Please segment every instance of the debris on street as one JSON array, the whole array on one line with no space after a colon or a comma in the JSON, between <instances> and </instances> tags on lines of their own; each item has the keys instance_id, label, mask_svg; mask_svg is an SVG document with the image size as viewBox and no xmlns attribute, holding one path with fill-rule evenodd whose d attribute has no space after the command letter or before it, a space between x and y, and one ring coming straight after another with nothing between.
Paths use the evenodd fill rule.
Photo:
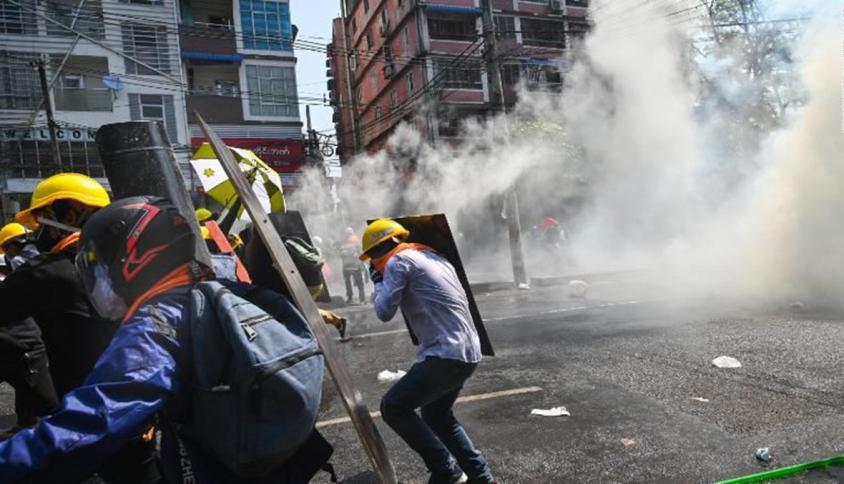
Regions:
<instances>
[{"instance_id":1,"label":"debris on street","mask_svg":"<svg viewBox=\"0 0 844 484\"><path fill-rule=\"evenodd\" d=\"M739 368L743 365L735 358L728 356L720 356L711 361L713 365L719 368L726 368L728 369Z\"/></svg>"},{"instance_id":2,"label":"debris on street","mask_svg":"<svg viewBox=\"0 0 844 484\"><path fill-rule=\"evenodd\" d=\"M584 297L591 286L588 282L581 280L572 280L568 282L569 293L570 297L575 297L580 298Z\"/></svg>"},{"instance_id":3,"label":"debris on street","mask_svg":"<svg viewBox=\"0 0 844 484\"><path fill-rule=\"evenodd\" d=\"M691 397L692 400L700 402L706 403L710 402L710 400L706 398L702 397Z\"/></svg>"},{"instance_id":4,"label":"debris on street","mask_svg":"<svg viewBox=\"0 0 844 484\"><path fill-rule=\"evenodd\" d=\"M768 446L763 448L758 448L755 453L756 459L760 461L766 463L772 460Z\"/></svg>"},{"instance_id":5,"label":"debris on street","mask_svg":"<svg viewBox=\"0 0 844 484\"><path fill-rule=\"evenodd\" d=\"M571 416L570 412L563 406L558 407L554 407L549 409L532 409L531 415L536 415L548 417Z\"/></svg>"},{"instance_id":6,"label":"debris on street","mask_svg":"<svg viewBox=\"0 0 844 484\"><path fill-rule=\"evenodd\" d=\"M406 372L402 370L398 370L394 372L389 370L384 370L377 374L377 380L380 382L389 382L398 380L404 376Z\"/></svg>"},{"instance_id":7,"label":"debris on street","mask_svg":"<svg viewBox=\"0 0 844 484\"><path fill-rule=\"evenodd\" d=\"M623 438L619 439L619 441L623 446L625 448L629 448L633 446L637 443L634 439L628 438Z\"/></svg>"}]
</instances>

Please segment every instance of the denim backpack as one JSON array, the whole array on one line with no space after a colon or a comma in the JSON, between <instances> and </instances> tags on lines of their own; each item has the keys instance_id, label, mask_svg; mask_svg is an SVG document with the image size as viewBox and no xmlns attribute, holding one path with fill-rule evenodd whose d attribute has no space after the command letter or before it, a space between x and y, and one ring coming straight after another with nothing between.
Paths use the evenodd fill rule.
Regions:
<instances>
[{"instance_id":1,"label":"denim backpack","mask_svg":"<svg viewBox=\"0 0 844 484\"><path fill-rule=\"evenodd\" d=\"M320 403L325 362L315 339L304 318L285 297L266 289L238 282L219 280L201 282L192 289L190 323L180 335L190 351L190 400L184 420L179 425L180 433L194 442L236 474L245 477L263 476L284 464L313 434Z\"/></svg>"}]
</instances>

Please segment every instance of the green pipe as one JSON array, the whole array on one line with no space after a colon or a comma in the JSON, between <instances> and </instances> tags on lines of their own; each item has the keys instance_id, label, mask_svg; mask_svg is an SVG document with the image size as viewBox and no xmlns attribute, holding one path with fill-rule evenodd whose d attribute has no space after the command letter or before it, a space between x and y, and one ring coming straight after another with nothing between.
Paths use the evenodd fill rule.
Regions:
<instances>
[{"instance_id":1,"label":"green pipe","mask_svg":"<svg viewBox=\"0 0 844 484\"><path fill-rule=\"evenodd\" d=\"M833 466L844 465L844 455L842 455L810 462L798 464L740 477L724 480L716 484L744 484L757 483L770 480L779 479L790 476L810 470Z\"/></svg>"}]
</instances>

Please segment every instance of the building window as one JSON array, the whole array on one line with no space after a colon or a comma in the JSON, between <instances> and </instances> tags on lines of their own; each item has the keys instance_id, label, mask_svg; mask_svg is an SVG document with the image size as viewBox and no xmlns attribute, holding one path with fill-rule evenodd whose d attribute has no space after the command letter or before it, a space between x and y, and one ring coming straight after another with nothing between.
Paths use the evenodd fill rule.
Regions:
<instances>
[{"instance_id":1,"label":"building window","mask_svg":"<svg viewBox=\"0 0 844 484\"><path fill-rule=\"evenodd\" d=\"M378 82L376 70L374 67L370 70L369 77L370 75L370 80L371 88L373 93L377 93L378 91Z\"/></svg>"},{"instance_id":2,"label":"building window","mask_svg":"<svg viewBox=\"0 0 844 484\"><path fill-rule=\"evenodd\" d=\"M402 54L406 56L409 52L409 27L405 27L402 32Z\"/></svg>"},{"instance_id":3,"label":"building window","mask_svg":"<svg viewBox=\"0 0 844 484\"><path fill-rule=\"evenodd\" d=\"M502 82L506 85L510 85L510 86L518 84L520 77L520 66L517 64L504 64L502 67Z\"/></svg>"},{"instance_id":4,"label":"building window","mask_svg":"<svg viewBox=\"0 0 844 484\"><path fill-rule=\"evenodd\" d=\"M368 30L365 36L365 45L367 53L372 51L373 43L372 39L371 34Z\"/></svg>"},{"instance_id":5,"label":"building window","mask_svg":"<svg viewBox=\"0 0 844 484\"><path fill-rule=\"evenodd\" d=\"M0 51L0 109L11 109L26 110L33 109L40 103L41 97L40 83L37 72L28 64L38 59L38 55L24 53Z\"/></svg>"},{"instance_id":6,"label":"building window","mask_svg":"<svg viewBox=\"0 0 844 484\"><path fill-rule=\"evenodd\" d=\"M129 93L130 109L130 116L132 120L142 120L159 121L163 123L170 139L171 143L178 143L178 134L173 99L173 95L145 94L133 94Z\"/></svg>"},{"instance_id":7,"label":"building window","mask_svg":"<svg viewBox=\"0 0 844 484\"><path fill-rule=\"evenodd\" d=\"M415 88L414 79L414 72L410 71L407 76L407 80L408 94L409 94L413 92Z\"/></svg>"},{"instance_id":8,"label":"building window","mask_svg":"<svg viewBox=\"0 0 844 484\"><path fill-rule=\"evenodd\" d=\"M75 0L47 0L45 12L48 17L67 27L63 27L52 22L46 22L47 34L53 36L75 36L77 32L84 34L97 39L105 38L102 8L100 0L86 1L82 8L79 8L79 2ZM73 24L72 30L68 29Z\"/></svg>"},{"instance_id":9,"label":"building window","mask_svg":"<svg viewBox=\"0 0 844 484\"><path fill-rule=\"evenodd\" d=\"M396 108L398 104L398 95L397 91L394 89L390 92L389 97L390 106L391 110L392 110Z\"/></svg>"},{"instance_id":10,"label":"building window","mask_svg":"<svg viewBox=\"0 0 844 484\"><path fill-rule=\"evenodd\" d=\"M377 123L381 120L382 110L381 106L375 106L373 112L374 110L374 121Z\"/></svg>"},{"instance_id":11,"label":"building window","mask_svg":"<svg viewBox=\"0 0 844 484\"><path fill-rule=\"evenodd\" d=\"M0 2L0 34L12 34L37 35L37 18L32 11L26 10L17 5L14 5L6 1ZM31 8L33 10L37 9L35 1L31 0L20 0L21 5Z\"/></svg>"},{"instance_id":12,"label":"building window","mask_svg":"<svg viewBox=\"0 0 844 484\"><path fill-rule=\"evenodd\" d=\"M515 39L516 35L515 18L507 16L495 16L494 19L496 31L496 37L499 39Z\"/></svg>"},{"instance_id":13,"label":"building window","mask_svg":"<svg viewBox=\"0 0 844 484\"><path fill-rule=\"evenodd\" d=\"M128 23L122 23L122 30L124 53L128 56L134 58L159 71L171 73L170 56L166 28L162 26L157 26ZM127 58L125 61L127 74L158 75L157 72Z\"/></svg>"},{"instance_id":14,"label":"building window","mask_svg":"<svg viewBox=\"0 0 844 484\"><path fill-rule=\"evenodd\" d=\"M565 4L568 6L581 7L585 8L589 6L589 1L587 0L565 0Z\"/></svg>"},{"instance_id":15,"label":"building window","mask_svg":"<svg viewBox=\"0 0 844 484\"><path fill-rule=\"evenodd\" d=\"M556 66L550 65L541 65L531 64L526 67L525 74L526 80L529 87L541 87L546 86L551 87L560 86L562 83L562 75Z\"/></svg>"},{"instance_id":16,"label":"building window","mask_svg":"<svg viewBox=\"0 0 844 484\"><path fill-rule=\"evenodd\" d=\"M589 29L588 23L582 22L567 22L567 32L569 39L569 43L581 42L584 40L585 36Z\"/></svg>"},{"instance_id":17,"label":"building window","mask_svg":"<svg viewBox=\"0 0 844 484\"><path fill-rule=\"evenodd\" d=\"M481 65L479 60L458 59L450 57L438 57L433 60L434 76L443 88L452 89L475 89L479 90L483 88L481 73Z\"/></svg>"},{"instance_id":18,"label":"building window","mask_svg":"<svg viewBox=\"0 0 844 484\"><path fill-rule=\"evenodd\" d=\"M278 51L292 51L292 28L290 18L289 4L285 2L280 2L268 0L240 0L241 25L243 33L243 46L247 49Z\"/></svg>"},{"instance_id":19,"label":"building window","mask_svg":"<svg viewBox=\"0 0 844 484\"><path fill-rule=\"evenodd\" d=\"M387 45L385 45L383 49L383 54L384 60L386 64L390 64L393 63L393 51L391 46Z\"/></svg>"},{"instance_id":20,"label":"building window","mask_svg":"<svg viewBox=\"0 0 844 484\"><path fill-rule=\"evenodd\" d=\"M543 20L528 18L521 18L521 32L524 45L559 48L565 48L563 23L554 21Z\"/></svg>"},{"instance_id":21,"label":"building window","mask_svg":"<svg viewBox=\"0 0 844 484\"><path fill-rule=\"evenodd\" d=\"M299 117L295 78L295 71L294 67L264 66L246 65L246 72L247 84L249 95L249 111L252 116L272 116Z\"/></svg>"},{"instance_id":22,"label":"building window","mask_svg":"<svg viewBox=\"0 0 844 484\"><path fill-rule=\"evenodd\" d=\"M119 0L121 4L122 3L135 4L150 5L163 5L163 1L161 0Z\"/></svg>"},{"instance_id":23,"label":"building window","mask_svg":"<svg viewBox=\"0 0 844 484\"><path fill-rule=\"evenodd\" d=\"M428 21L429 35L431 39L469 41L475 40L477 36L476 25L476 16L472 14L454 14L446 13L432 12L428 14Z\"/></svg>"},{"instance_id":24,"label":"building window","mask_svg":"<svg viewBox=\"0 0 844 484\"><path fill-rule=\"evenodd\" d=\"M364 12L368 12L370 8L368 0L363 0L364 10Z\"/></svg>"}]
</instances>

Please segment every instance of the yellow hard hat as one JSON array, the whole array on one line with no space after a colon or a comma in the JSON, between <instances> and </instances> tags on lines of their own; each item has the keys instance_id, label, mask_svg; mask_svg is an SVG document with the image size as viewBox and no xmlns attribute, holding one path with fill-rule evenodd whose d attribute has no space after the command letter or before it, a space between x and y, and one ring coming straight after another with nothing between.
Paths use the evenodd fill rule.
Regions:
<instances>
[{"instance_id":1,"label":"yellow hard hat","mask_svg":"<svg viewBox=\"0 0 844 484\"><path fill-rule=\"evenodd\" d=\"M88 206L102 208L110 203L109 197L103 186L91 177L78 173L61 173L42 180L36 187L31 198L30 207L16 214L16 222L27 225L33 225L37 223L32 211L48 206L58 200L74 200Z\"/></svg>"},{"instance_id":2,"label":"yellow hard hat","mask_svg":"<svg viewBox=\"0 0 844 484\"><path fill-rule=\"evenodd\" d=\"M206 226L202 225L200 228L201 235L204 240L213 240L209 230Z\"/></svg>"},{"instance_id":3,"label":"yellow hard hat","mask_svg":"<svg viewBox=\"0 0 844 484\"><path fill-rule=\"evenodd\" d=\"M396 237L405 241L410 234L408 230L398 223L390 219L381 218L374 221L368 225L364 232L361 243L362 245L362 253L359 257L360 260L365 261L370 259L370 256L366 254L374 247L391 238Z\"/></svg>"},{"instance_id":4,"label":"yellow hard hat","mask_svg":"<svg viewBox=\"0 0 844 484\"><path fill-rule=\"evenodd\" d=\"M4 225L0 231L0 255L5 253L3 246L14 239L23 236L27 234L27 229L21 224L15 222Z\"/></svg>"},{"instance_id":5,"label":"yellow hard hat","mask_svg":"<svg viewBox=\"0 0 844 484\"><path fill-rule=\"evenodd\" d=\"M206 208L200 208L195 210L196 219L200 222L205 222L213 217L213 213Z\"/></svg>"}]
</instances>

